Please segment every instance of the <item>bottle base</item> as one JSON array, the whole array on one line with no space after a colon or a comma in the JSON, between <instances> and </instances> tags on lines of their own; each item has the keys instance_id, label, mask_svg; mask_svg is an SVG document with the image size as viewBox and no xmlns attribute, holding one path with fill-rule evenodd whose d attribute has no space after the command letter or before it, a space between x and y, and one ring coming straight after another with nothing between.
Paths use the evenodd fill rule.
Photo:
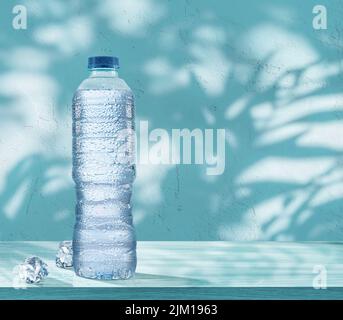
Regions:
<instances>
[{"instance_id":1,"label":"bottle base","mask_svg":"<svg viewBox=\"0 0 343 320\"><path fill-rule=\"evenodd\" d=\"M127 280L134 277L135 273L135 271L134 270L126 269L119 269L115 271L111 272L102 272L96 271L91 268L79 268L74 270L77 276L89 279L104 280Z\"/></svg>"}]
</instances>

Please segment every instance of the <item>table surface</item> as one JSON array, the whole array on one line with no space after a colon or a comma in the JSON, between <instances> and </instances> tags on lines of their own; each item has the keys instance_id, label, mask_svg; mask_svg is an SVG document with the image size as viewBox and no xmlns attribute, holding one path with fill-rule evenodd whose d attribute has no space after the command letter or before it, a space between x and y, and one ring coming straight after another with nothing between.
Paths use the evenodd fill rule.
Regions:
<instances>
[{"instance_id":1,"label":"table surface","mask_svg":"<svg viewBox=\"0 0 343 320\"><path fill-rule=\"evenodd\" d=\"M306 242L302 243L280 242L186 242L178 241L168 242L142 241L137 243L137 254L138 264L135 277L131 279L106 281L85 279L75 275L72 269L61 269L55 266L55 256L59 242L0 242L0 299L146 299L233 299L237 298L258 299L339 299L343 298L343 243ZM26 258L33 255L41 258L48 264L49 276L37 285L29 285L25 288L13 280L13 268ZM327 289L313 289L313 283L320 270L327 281Z\"/></svg>"}]
</instances>

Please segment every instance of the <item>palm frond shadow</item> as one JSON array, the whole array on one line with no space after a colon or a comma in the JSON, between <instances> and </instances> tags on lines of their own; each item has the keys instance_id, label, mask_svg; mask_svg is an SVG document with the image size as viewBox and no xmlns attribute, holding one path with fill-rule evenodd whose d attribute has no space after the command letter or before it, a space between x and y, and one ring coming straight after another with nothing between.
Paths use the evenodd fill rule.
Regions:
<instances>
[{"instance_id":1,"label":"palm frond shadow","mask_svg":"<svg viewBox=\"0 0 343 320\"><path fill-rule=\"evenodd\" d=\"M328 109L322 108L298 115L289 120L281 118L280 111L298 104L300 109L317 97L334 101L339 94L343 75L338 48L325 48L311 30L272 18L268 10L270 3L245 1L235 5L235 10L228 10L226 2L209 5L205 0L183 4L163 3L164 18L154 20L143 26L149 32L133 34L131 28L125 33L116 30L123 25L105 23L104 16L99 13L96 5L86 1L68 11L68 17L59 17L56 23L63 29L69 21L78 19L81 12L86 16L94 36L89 47L81 45L76 51L65 51L65 43L49 44L28 38L24 44L49 53L56 60L50 68L39 70L54 79L59 88L55 103L58 128L55 134L59 138L59 130L70 130L63 124L70 113L71 96L79 81L87 75L84 66L86 57L95 53L121 55L123 59L122 75L133 88L136 96L138 119L148 119L154 128L226 128L232 137L227 144L226 170L223 175L209 179L204 174L204 167L181 165L170 168L162 178L157 177L161 167L156 166L156 184L161 196L155 201L145 201L151 196L145 183L135 187L134 212L141 214L136 226L139 240L343 240L341 211L342 198L337 191L342 162L342 149L317 142L306 145L299 143L312 129L326 134L318 124L332 124L343 119L340 101L332 102ZM49 177L48 172L60 167L70 168L70 158L42 152L27 155L13 163L8 171L0 197L0 239L70 239L72 230L75 197L72 182L47 193L48 185L57 178ZM267 24L272 29L286 31L314 51L318 57L315 61L288 67L286 62L274 63L282 48L271 50L261 58L243 40L253 31ZM258 165L270 161L276 168L282 160L295 162L289 173L297 170L297 160L312 166L314 162L325 158L332 161L331 165L318 173L308 173L310 178L304 182L282 179L276 174L272 179L259 169ZM4 94L0 96L2 116L0 122L22 124L20 115L12 115L7 107L13 100ZM310 13L307 7L296 1L288 1L286 7L299 19ZM275 139L275 129L287 130L295 126L303 128L297 132ZM246 99L242 108L233 116L228 116L228 108L241 99ZM259 178L243 182L240 178L256 167ZM261 104L269 109L262 123L256 115L262 116L258 108ZM323 72L333 65L337 65L337 70L332 74ZM244 66L247 73L244 81L238 65ZM273 79L271 84L265 86L262 80L267 76ZM158 72L151 72L155 63L162 65ZM323 71L313 73L319 77L310 78L314 67ZM203 114L202 109L212 116L210 123ZM268 45L268 33L265 42L258 45L262 48ZM254 13L252 18L246 9L247 4ZM48 18L42 17L40 22L48 24ZM321 193L327 194L325 200L319 200ZM14 49L17 45L4 43ZM146 184L154 182L154 175ZM148 5L155 2L146 0Z\"/></svg>"}]
</instances>

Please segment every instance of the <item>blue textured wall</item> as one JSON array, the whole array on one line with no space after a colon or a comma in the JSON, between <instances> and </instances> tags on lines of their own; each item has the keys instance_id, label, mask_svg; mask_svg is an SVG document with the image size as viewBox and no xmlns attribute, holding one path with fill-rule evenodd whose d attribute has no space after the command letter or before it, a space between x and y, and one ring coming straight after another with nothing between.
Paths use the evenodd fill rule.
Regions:
<instances>
[{"instance_id":1,"label":"blue textured wall","mask_svg":"<svg viewBox=\"0 0 343 320\"><path fill-rule=\"evenodd\" d=\"M343 56L343 1L256 0L222 1L164 1L150 0L102 1L21 1L28 9L27 30L14 30L12 25L14 1L3 0L0 9L0 240L50 240L71 238L73 223L74 192L71 177L71 97L79 82L87 76L86 60L91 54L119 55L122 67L119 73L135 91L138 120L149 120L150 128L227 128L227 147L226 170L222 176L206 176L203 166L187 165L173 166L139 165L134 198L134 215L138 238L142 240L343 240L343 170L342 166L343 126L342 60ZM326 5L328 21L327 30L314 30L312 9L317 4Z\"/></svg>"}]
</instances>

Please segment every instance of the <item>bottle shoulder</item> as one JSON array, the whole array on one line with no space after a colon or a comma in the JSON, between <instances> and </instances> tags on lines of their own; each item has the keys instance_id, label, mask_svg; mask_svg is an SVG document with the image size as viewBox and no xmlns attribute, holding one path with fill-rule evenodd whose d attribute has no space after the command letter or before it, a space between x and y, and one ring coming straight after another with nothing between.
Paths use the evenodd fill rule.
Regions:
<instances>
[{"instance_id":1,"label":"bottle shoulder","mask_svg":"<svg viewBox=\"0 0 343 320\"><path fill-rule=\"evenodd\" d=\"M127 84L124 80L118 77L89 77L82 81L77 90L120 90L131 91L130 87Z\"/></svg>"}]
</instances>

